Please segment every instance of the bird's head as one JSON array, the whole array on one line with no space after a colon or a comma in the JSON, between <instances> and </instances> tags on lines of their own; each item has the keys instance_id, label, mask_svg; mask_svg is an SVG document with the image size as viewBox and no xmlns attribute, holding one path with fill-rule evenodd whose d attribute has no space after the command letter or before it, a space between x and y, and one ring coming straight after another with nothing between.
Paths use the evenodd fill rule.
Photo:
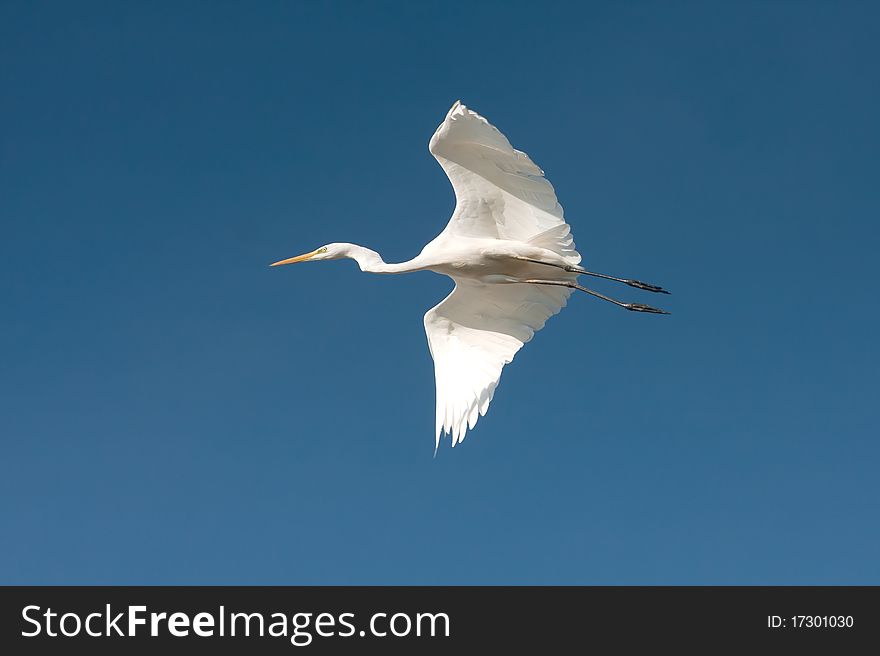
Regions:
<instances>
[{"instance_id":1,"label":"bird's head","mask_svg":"<svg viewBox=\"0 0 880 656\"><path fill-rule=\"evenodd\" d=\"M301 262L340 259L346 256L345 244L333 243L322 246L314 251L272 263L270 266L277 266Z\"/></svg>"}]
</instances>

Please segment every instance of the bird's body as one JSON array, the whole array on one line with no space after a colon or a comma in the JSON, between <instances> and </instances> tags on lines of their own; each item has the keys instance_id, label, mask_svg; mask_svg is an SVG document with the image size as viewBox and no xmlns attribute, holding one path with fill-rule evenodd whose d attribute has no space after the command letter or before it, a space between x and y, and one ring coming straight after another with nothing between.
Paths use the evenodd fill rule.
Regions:
<instances>
[{"instance_id":1,"label":"bird's body","mask_svg":"<svg viewBox=\"0 0 880 656\"><path fill-rule=\"evenodd\" d=\"M446 228L412 260L398 264L386 264L375 251L350 243L331 243L307 254L278 262L274 265L311 260L352 258L364 272L389 274L428 270L451 277L456 284L451 294L424 315L424 324L434 364L437 393L435 449L443 433L451 434L453 447L488 409L503 367L549 318L560 311L575 288L631 310L663 313L648 306L616 301L577 284L578 275L599 276L653 292L666 290L645 283L589 272L579 266L580 259L553 188L527 154L512 147L503 134L475 112L456 102L432 137L429 148L451 180L456 196L456 209Z\"/></svg>"},{"instance_id":2,"label":"bird's body","mask_svg":"<svg viewBox=\"0 0 880 656\"><path fill-rule=\"evenodd\" d=\"M526 260L538 260L563 265L568 263L563 257L554 251L517 241L474 238L462 238L448 244L445 240L433 248L426 248L416 260L425 261L429 270L456 278L464 278L480 282L491 283L503 282L502 278L510 278L514 280L523 280L549 273L545 267Z\"/></svg>"}]
</instances>

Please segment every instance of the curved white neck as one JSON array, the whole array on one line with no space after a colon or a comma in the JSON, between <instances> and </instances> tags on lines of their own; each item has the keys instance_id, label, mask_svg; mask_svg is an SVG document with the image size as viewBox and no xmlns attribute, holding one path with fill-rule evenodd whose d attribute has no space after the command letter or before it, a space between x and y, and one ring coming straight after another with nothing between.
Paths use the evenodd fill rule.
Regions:
<instances>
[{"instance_id":1,"label":"curved white neck","mask_svg":"<svg viewBox=\"0 0 880 656\"><path fill-rule=\"evenodd\" d=\"M380 255L376 252L370 249L354 244L347 244L346 250L342 253L342 257L350 258L356 261L362 271L366 272L388 274L401 273L420 270L422 267L415 264L415 260L396 264L385 263Z\"/></svg>"}]
</instances>

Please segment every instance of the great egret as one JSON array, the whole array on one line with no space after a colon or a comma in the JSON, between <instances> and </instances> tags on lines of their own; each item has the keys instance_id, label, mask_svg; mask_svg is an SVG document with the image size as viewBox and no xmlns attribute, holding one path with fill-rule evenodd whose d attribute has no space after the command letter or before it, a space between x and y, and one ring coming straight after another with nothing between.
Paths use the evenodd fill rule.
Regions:
<instances>
[{"instance_id":1,"label":"great egret","mask_svg":"<svg viewBox=\"0 0 880 656\"><path fill-rule=\"evenodd\" d=\"M553 187L525 152L514 149L504 135L479 114L456 101L430 140L429 149L451 180L457 203L448 226L411 261L387 265L375 251L350 243L330 243L308 253L276 262L270 266L345 258L354 259L364 272L391 274L428 270L451 277L456 285L450 295L424 315L424 324L435 367L436 395L436 426L435 453L442 434L451 434L453 448L488 410L503 368L544 323L563 308L573 290L579 290L631 311L669 314L648 305L621 302L577 284L579 274L607 279L648 291L668 293L659 286L588 271L578 266L580 259Z\"/></svg>"}]
</instances>

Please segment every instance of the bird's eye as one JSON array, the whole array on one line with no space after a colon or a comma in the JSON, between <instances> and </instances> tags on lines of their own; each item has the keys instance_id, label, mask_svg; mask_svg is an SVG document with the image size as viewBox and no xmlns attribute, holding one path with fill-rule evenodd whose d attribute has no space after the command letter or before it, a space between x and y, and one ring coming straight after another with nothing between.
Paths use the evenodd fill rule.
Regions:
<instances>
[{"instance_id":1,"label":"bird's eye","mask_svg":"<svg viewBox=\"0 0 880 656\"><path fill-rule=\"evenodd\" d=\"M327 252L327 247L325 246L326 247L322 247L317 250L317 254L322 254Z\"/></svg>"}]
</instances>

